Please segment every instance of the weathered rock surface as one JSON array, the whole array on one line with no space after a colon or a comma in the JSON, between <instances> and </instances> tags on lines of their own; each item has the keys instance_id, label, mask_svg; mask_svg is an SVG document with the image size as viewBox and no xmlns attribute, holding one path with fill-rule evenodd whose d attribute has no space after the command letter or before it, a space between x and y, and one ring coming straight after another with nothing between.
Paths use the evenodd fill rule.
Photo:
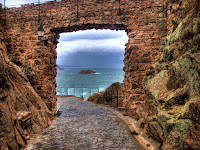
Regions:
<instances>
[{"instance_id":1,"label":"weathered rock surface","mask_svg":"<svg viewBox=\"0 0 200 150\"><path fill-rule=\"evenodd\" d=\"M183 1L170 1L166 4L168 20L168 28L169 32L167 38L166 44L163 50L163 54L159 61L152 66L154 69L147 74L143 81L143 86L148 99L147 99L152 108L151 115L149 114L145 128L147 134L157 141L163 143L162 149L165 150L194 149L200 149L200 138L198 129L200 125L199 119L200 103L200 65L199 67L200 59L200 20L199 1L197 0L192 1L188 0Z\"/></svg>"},{"instance_id":2,"label":"weathered rock surface","mask_svg":"<svg viewBox=\"0 0 200 150\"><path fill-rule=\"evenodd\" d=\"M37 94L31 85L27 76L23 73L21 68L9 60L7 53L7 49L6 44L7 38L6 36L7 34L0 23L0 150L12 149L14 150L26 147L27 141L27 136L31 134L40 132L51 124L53 118L52 112L47 108L46 104L42 101L41 97Z\"/></svg>"},{"instance_id":3,"label":"weathered rock surface","mask_svg":"<svg viewBox=\"0 0 200 150\"><path fill-rule=\"evenodd\" d=\"M122 103L124 99L124 84L118 82L114 83L110 86L104 91L102 92L96 93L89 97L88 100L89 101L99 104L105 104L110 105L114 107L115 107L119 106L117 107L123 106L123 103Z\"/></svg>"},{"instance_id":4,"label":"weathered rock surface","mask_svg":"<svg viewBox=\"0 0 200 150\"><path fill-rule=\"evenodd\" d=\"M79 74L92 74L96 73L96 71L88 70L83 70L78 73Z\"/></svg>"}]
</instances>

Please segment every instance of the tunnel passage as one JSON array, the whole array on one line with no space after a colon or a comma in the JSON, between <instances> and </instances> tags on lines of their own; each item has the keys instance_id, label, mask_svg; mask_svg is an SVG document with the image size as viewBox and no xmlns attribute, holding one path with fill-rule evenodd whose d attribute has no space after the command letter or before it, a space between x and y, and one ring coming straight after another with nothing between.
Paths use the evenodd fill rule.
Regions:
<instances>
[{"instance_id":1,"label":"tunnel passage","mask_svg":"<svg viewBox=\"0 0 200 150\"><path fill-rule=\"evenodd\" d=\"M135 106L135 100L144 102L144 92L142 88L142 80L149 68L160 56L160 49L163 47L166 33L166 19L163 10L163 0L141 0L129 0L123 1L107 0L101 1L95 0L79 0L78 15L77 14L77 1L66 1L64 0L60 2L53 1L41 4L41 20L45 31L45 35L48 36L48 43L46 47L38 38L36 32L38 25L38 21L37 17L38 13L38 5L32 4L28 5L24 5L19 8L9 8L7 11L8 37L10 41L9 50L10 59L18 65L22 67L26 55L27 61L27 65L31 67L35 72L33 79L32 85L36 91L47 105L50 110L55 111L56 109L56 83L55 79L56 75L56 60L57 58L56 47L60 33L94 28L99 29L109 29L124 30L127 32L129 39L126 45L124 60L124 68L125 74L124 78L125 88L125 95L124 106L134 110Z\"/></svg>"}]
</instances>

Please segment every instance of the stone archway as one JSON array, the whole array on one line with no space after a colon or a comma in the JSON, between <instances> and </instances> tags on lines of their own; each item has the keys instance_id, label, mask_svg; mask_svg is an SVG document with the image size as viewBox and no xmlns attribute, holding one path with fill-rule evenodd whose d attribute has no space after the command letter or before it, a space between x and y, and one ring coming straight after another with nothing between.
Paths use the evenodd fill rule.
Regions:
<instances>
[{"instance_id":1,"label":"stone archway","mask_svg":"<svg viewBox=\"0 0 200 150\"><path fill-rule=\"evenodd\" d=\"M55 53L56 55L53 57L57 58L57 53L56 50L58 42L60 37L59 34L64 33L78 31L82 30L95 29L102 29L119 30L125 30L127 33L126 28L127 27L122 24L113 24L115 25L109 24L84 24L80 25L75 25L66 27L62 27L50 29L50 33L48 34L49 38L48 42L53 43L53 45L55 46L51 47L54 55ZM54 66L57 65L57 64L54 64ZM50 70L49 70L50 72L52 71ZM53 62L55 63L55 61Z\"/></svg>"},{"instance_id":2,"label":"stone archway","mask_svg":"<svg viewBox=\"0 0 200 150\"><path fill-rule=\"evenodd\" d=\"M16 62L21 66L25 56L27 57L27 64L32 67L33 71L37 72L33 77L34 81L32 85L36 91L47 105L50 110L55 111L56 95L56 84L55 80L56 74L56 57L57 59L56 49L57 41L59 37L59 33L93 28L104 29L121 29L126 30L129 38L125 51L124 64L125 78L124 76L125 90L125 98L124 105L131 110L134 110L136 106L142 104L144 100L144 92L142 88L142 80L146 72L150 67L160 56L160 50L166 34L166 25L163 10L163 0L128 0L121 2L113 0L94 0L79 0L78 15L77 19L77 5L75 0L68 1L64 0L60 2L50 2L41 4L41 17L45 31L45 33L49 38L48 45L44 46L37 38L36 32L38 25L37 19L38 9L38 5L24 5L19 8L10 8L7 13L8 19L7 21L8 25L10 44L9 54L12 60Z\"/></svg>"}]
</instances>

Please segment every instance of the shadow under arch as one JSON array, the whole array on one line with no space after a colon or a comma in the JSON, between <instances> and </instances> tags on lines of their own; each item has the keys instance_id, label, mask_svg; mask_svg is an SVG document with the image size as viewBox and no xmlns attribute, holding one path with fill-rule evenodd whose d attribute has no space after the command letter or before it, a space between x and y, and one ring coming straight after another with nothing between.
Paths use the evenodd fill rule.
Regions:
<instances>
[{"instance_id":1,"label":"shadow under arch","mask_svg":"<svg viewBox=\"0 0 200 150\"><path fill-rule=\"evenodd\" d=\"M81 25L76 25L65 27L61 27L50 29L50 32L58 34L66 32L72 32L81 30L96 29L103 29L118 30L125 30L127 34L128 32L127 26L126 26L123 24L89 24L91 23L85 24L84 23Z\"/></svg>"}]
</instances>

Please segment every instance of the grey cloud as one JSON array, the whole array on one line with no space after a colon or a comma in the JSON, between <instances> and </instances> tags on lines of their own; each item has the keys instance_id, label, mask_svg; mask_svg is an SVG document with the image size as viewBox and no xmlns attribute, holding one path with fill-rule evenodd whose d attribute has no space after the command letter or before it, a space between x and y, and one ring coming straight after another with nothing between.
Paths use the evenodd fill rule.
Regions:
<instances>
[{"instance_id":1,"label":"grey cloud","mask_svg":"<svg viewBox=\"0 0 200 150\"><path fill-rule=\"evenodd\" d=\"M85 45L87 46L80 46L82 45L75 47L70 47L70 44L69 47L66 48L65 47L66 51L65 50L61 50L57 51L59 55L68 55L70 53L82 52L82 51L86 52L84 51L93 52L120 52L124 53L125 51L123 47L113 46L115 45L109 46L111 45L102 44L101 46L97 46L93 45L89 46ZM67 48L69 49L68 51Z\"/></svg>"},{"instance_id":2,"label":"grey cloud","mask_svg":"<svg viewBox=\"0 0 200 150\"><path fill-rule=\"evenodd\" d=\"M117 31L119 32L108 30L85 30L87 31L71 32L73 33L62 34L60 39L58 40L61 41L70 41L87 40L96 40L111 39L122 38L124 36L124 32Z\"/></svg>"},{"instance_id":3,"label":"grey cloud","mask_svg":"<svg viewBox=\"0 0 200 150\"><path fill-rule=\"evenodd\" d=\"M123 31L119 31L101 30L87 30L85 31L80 31L76 32L68 33L61 34L61 38L59 40L60 44L59 42L57 49L58 54L74 53L79 51L123 51L124 53L125 45L125 44L128 40L128 38L125 32Z\"/></svg>"},{"instance_id":4,"label":"grey cloud","mask_svg":"<svg viewBox=\"0 0 200 150\"><path fill-rule=\"evenodd\" d=\"M92 67L123 67L123 63L124 53L122 52L99 52L95 51L91 52L85 51L81 51L83 52L72 53L67 56L58 56L57 64L60 65L68 65L75 66Z\"/></svg>"}]
</instances>

